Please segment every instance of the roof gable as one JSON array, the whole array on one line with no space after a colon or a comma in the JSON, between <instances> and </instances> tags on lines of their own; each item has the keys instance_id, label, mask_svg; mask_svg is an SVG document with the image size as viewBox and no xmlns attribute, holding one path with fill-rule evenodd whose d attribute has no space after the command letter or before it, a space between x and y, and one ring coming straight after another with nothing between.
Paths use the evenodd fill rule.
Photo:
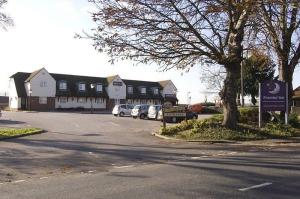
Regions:
<instances>
[{"instance_id":1,"label":"roof gable","mask_svg":"<svg viewBox=\"0 0 300 199\"><path fill-rule=\"evenodd\" d=\"M24 81L27 82L28 82L32 79L39 73L43 70L47 70L44 68L40 68L42 69L39 69L31 73L29 77Z\"/></svg>"}]
</instances>

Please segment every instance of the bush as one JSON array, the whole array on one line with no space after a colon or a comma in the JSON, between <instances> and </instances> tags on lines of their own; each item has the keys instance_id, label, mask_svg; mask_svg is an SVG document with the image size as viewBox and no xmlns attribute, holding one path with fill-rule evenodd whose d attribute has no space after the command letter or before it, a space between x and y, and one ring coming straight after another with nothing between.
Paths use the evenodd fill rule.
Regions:
<instances>
[{"instance_id":1,"label":"bush","mask_svg":"<svg viewBox=\"0 0 300 199\"><path fill-rule=\"evenodd\" d=\"M266 132L271 134L276 137L281 138L295 136L296 134L295 130L290 126L292 125L287 125L280 123L267 123L264 128L264 129Z\"/></svg>"},{"instance_id":2,"label":"bush","mask_svg":"<svg viewBox=\"0 0 300 199\"><path fill-rule=\"evenodd\" d=\"M220 114L221 113L219 109L215 107L205 107L204 105L202 112L200 113L207 114Z\"/></svg>"},{"instance_id":3,"label":"bush","mask_svg":"<svg viewBox=\"0 0 300 199\"><path fill-rule=\"evenodd\" d=\"M203 106L215 106L215 103L211 102L205 102L200 104Z\"/></svg>"},{"instance_id":4,"label":"bush","mask_svg":"<svg viewBox=\"0 0 300 199\"><path fill-rule=\"evenodd\" d=\"M244 123L254 122L257 123L258 121L258 117L259 111L257 107L250 107L252 108L248 107L250 108L239 108L239 122Z\"/></svg>"},{"instance_id":5,"label":"bush","mask_svg":"<svg viewBox=\"0 0 300 199\"><path fill-rule=\"evenodd\" d=\"M296 128L300 126L300 122L297 114L295 113L291 113L288 118L288 122L291 126Z\"/></svg>"}]
</instances>

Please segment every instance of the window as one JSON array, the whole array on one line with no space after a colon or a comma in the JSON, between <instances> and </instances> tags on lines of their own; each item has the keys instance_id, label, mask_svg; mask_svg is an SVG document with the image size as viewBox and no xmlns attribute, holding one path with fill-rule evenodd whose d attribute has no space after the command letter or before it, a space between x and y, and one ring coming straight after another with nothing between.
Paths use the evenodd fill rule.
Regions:
<instances>
[{"instance_id":1,"label":"window","mask_svg":"<svg viewBox=\"0 0 300 199\"><path fill-rule=\"evenodd\" d=\"M128 86L127 88L127 92L130 94L134 93L133 92L133 87L132 86Z\"/></svg>"},{"instance_id":2,"label":"window","mask_svg":"<svg viewBox=\"0 0 300 199\"><path fill-rule=\"evenodd\" d=\"M143 87L141 89L141 94L146 94L146 89L147 88Z\"/></svg>"},{"instance_id":3,"label":"window","mask_svg":"<svg viewBox=\"0 0 300 199\"><path fill-rule=\"evenodd\" d=\"M159 89L158 88L154 88L153 93L155 94L153 95L158 95L159 93Z\"/></svg>"},{"instance_id":4,"label":"window","mask_svg":"<svg viewBox=\"0 0 300 199\"><path fill-rule=\"evenodd\" d=\"M102 84L97 84L96 87L96 91L99 92L103 92L103 88Z\"/></svg>"},{"instance_id":5,"label":"window","mask_svg":"<svg viewBox=\"0 0 300 199\"><path fill-rule=\"evenodd\" d=\"M78 85L79 91L85 91L86 90L86 86L85 83L79 83L79 87Z\"/></svg>"},{"instance_id":6,"label":"window","mask_svg":"<svg viewBox=\"0 0 300 199\"><path fill-rule=\"evenodd\" d=\"M47 97L39 97L39 104L47 104Z\"/></svg>"},{"instance_id":7,"label":"window","mask_svg":"<svg viewBox=\"0 0 300 199\"><path fill-rule=\"evenodd\" d=\"M67 83L65 81L61 81L59 84L59 89L62 90L66 90L67 88Z\"/></svg>"},{"instance_id":8,"label":"window","mask_svg":"<svg viewBox=\"0 0 300 199\"><path fill-rule=\"evenodd\" d=\"M40 82L40 87L47 87L47 82L43 81Z\"/></svg>"},{"instance_id":9,"label":"window","mask_svg":"<svg viewBox=\"0 0 300 199\"><path fill-rule=\"evenodd\" d=\"M61 97L60 99L60 103L67 103L67 98L65 97Z\"/></svg>"}]
</instances>

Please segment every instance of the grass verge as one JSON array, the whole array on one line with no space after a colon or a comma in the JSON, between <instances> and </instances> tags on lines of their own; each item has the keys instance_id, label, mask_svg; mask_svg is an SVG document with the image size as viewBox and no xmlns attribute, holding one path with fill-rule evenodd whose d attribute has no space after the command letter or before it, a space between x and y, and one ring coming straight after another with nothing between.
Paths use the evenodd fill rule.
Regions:
<instances>
[{"instance_id":1,"label":"grass verge","mask_svg":"<svg viewBox=\"0 0 300 199\"><path fill-rule=\"evenodd\" d=\"M39 133L43 130L36 128L23 128L19 129L11 128L0 128L0 139L4 139L18 137Z\"/></svg>"},{"instance_id":2,"label":"grass verge","mask_svg":"<svg viewBox=\"0 0 300 199\"><path fill-rule=\"evenodd\" d=\"M254 140L271 139L284 139L295 136L299 135L299 129L294 128L288 125L276 124L271 123L264 126L264 128L260 129L255 125L239 123L237 128L232 130L224 127L221 124L221 115L217 115L212 118L201 120L194 120L184 121L177 125L169 127L165 129L161 128L159 134L170 137L179 139L190 140L223 140L246 141Z\"/></svg>"}]
</instances>

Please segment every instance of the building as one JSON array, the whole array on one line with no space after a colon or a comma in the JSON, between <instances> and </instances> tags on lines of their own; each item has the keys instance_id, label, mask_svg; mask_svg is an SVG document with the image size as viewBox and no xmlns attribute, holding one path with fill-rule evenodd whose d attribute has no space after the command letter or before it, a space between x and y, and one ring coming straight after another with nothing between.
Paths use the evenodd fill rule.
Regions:
<instances>
[{"instance_id":1,"label":"building","mask_svg":"<svg viewBox=\"0 0 300 199\"><path fill-rule=\"evenodd\" d=\"M30 73L18 72L10 77L9 88L9 106L11 110L26 110L47 111L61 109L82 109L105 110L111 110L115 104L125 103L136 104L161 104L162 102L167 103L176 104L178 100L176 96L177 89L171 80L156 82L129 80L121 79L118 75L107 77L94 77L71 75L50 73L44 68Z\"/></svg>"},{"instance_id":2,"label":"building","mask_svg":"<svg viewBox=\"0 0 300 199\"><path fill-rule=\"evenodd\" d=\"M293 101L292 112L294 112L300 114L300 86L298 87L294 90L293 97Z\"/></svg>"},{"instance_id":3,"label":"building","mask_svg":"<svg viewBox=\"0 0 300 199\"><path fill-rule=\"evenodd\" d=\"M9 106L9 97L5 96L0 96L0 110L5 109Z\"/></svg>"}]
</instances>

